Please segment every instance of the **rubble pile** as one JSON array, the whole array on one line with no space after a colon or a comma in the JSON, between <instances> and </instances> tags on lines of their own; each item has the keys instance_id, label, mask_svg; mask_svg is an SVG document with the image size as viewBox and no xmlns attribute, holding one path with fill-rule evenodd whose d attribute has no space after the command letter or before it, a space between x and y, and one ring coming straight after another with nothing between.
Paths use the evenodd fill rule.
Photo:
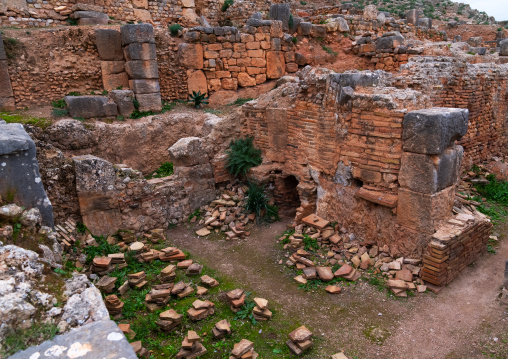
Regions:
<instances>
[{"instance_id":1,"label":"rubble pile","mask_svg":"<svg viewBox=\"0 0 508 359\"><path fill-rule=\"evenodd\" d=\"M123 307L124 307L124 303L115 295L110 295L105 297L105 304L107 309L111 316L115 318L119 318L121 316Z\"/></svg>"},{"instance_id":2,"label":"rubble pile","mask_svg":"<svg viewBox=\"0 0 508 359\"><path fill-rule=\"evenodd\" d=\"M183 298L192 294L195 290L191 285L191 284L181 281L176 284L175 284L171 290L171 295L176 295L179 299Z\"/></svg>"},{"instance_id":3,"label":"rubble pile","mask_svg":"<svg viewBox=\"0 0 508 359\"><path fill-rule=\"evenodd\" d=\"M157 285L152 286L150 292L146 294L145 302L150 309L155 310L160 308L168 303L171 298L171 291L174 285L173 283L167 283L163 284ZM153 303L153 306L148 305Z\"/></svg>"},{"instance_id":4,"label":"rubble pile","mask_svg":"<svg viewBox=\"0 0 508 359\"><path fill-rule=\"evenodd\" d=\"M245 203L245 194L248 187L242 186L238 186L228 185L223 193L215 200L208 205L201 208L204 213L204 218L200 219L198 224L203 227L195 232L198 236L203 237L208 235L213 232L217 233L221 232L225 233L227 239L231 240L236 239L242 239L250 235L250 230L254 224L256 217L254 213L246 214L244 209ZM195 216L190 220L192 224L197 221L199 217Z\"/></svg>"},{"instance_id":5,"label":"rubble pile","mask_svg":"<svg viewBox=\"0 0 508 359\"><path fill-rule=\"evenodd\" d=\"M260 298L254 298L255 307L253 309L253 314L255 319L259 321L266 321L271 319L272 317L272 313L268 308L268 302L266 299Z\"/></svg>"},{"instance_id":6,"label":"rubble pile","mask_svg":"<svg viewBox=\"0 0 508 359\"><path fill-rule=\"evenodd\" d=\"M115 283L118 279L115 277L110 277L106 275L104 275L95 285L101 292L105 293L109 293L113 292L115 287Z\"/></svg>"},{"instance_id":7,"label":"rubble pile","mask_svg":"<svg viewBox=\"0 0 508 359\"><path fill-rule=\"evenodd\" d=\"M291 352L298 356L313 346L312 338L313 334L305 326L301 326L293 331L294 332L289 333L289 339L286 343L289 348Z\"/></svg>"},{"instance_id":8,"label":"rubble pile","mask_svg":"<svg viewBox=\"0 0 508 359\"><path fill-rule=\"evenodd\" d=\"M143 358L148 358L150 357L150 353L147 349L142 346L142 342L140 341L135 341L137 342L132 342L131 345L133 348L138 357Z\"/></svg>"},{"instance_id":9,"label":"rubble pile","mask_svg":"<svg viewBox=\"0 0 508 359\"><path fill-rule=\"evenodd\" d=\"M131 287L139 289L143 287L148 283L145 279L146 279L146 273L143 271L140 272L127 275L129 283Z\"/></svg>"},{"instance_id":10,"label":"rubble pile","mask_svg":"<svg viewBox=\"0 0 508 359\"><path fill-rule=\"evenodd\" d=\"M209 275L205 275L201 277L200 276L201 283L205 286L211 288L215 287L219 285L219 282L213 278L208 276Z\"/></svg>"}]
</instances>

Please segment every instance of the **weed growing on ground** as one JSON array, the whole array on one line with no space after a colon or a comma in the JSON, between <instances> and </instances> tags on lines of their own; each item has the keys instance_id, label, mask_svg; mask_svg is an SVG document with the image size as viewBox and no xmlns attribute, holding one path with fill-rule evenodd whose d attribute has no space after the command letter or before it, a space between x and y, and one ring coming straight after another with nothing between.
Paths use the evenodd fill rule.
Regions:
<instances>
[{"instance_id":1,"label":"weed growing on ground","mask_svg":"<svg viewBox=\"0 0 508 359\"><path fill-rule=\"evenodd\" d=\"M97 246L88 246L83 250L87 256L87 261L86 259L87 264L91 263L94 257L98 257L107 256L108 254L119 253L121 250L117 245L109 244L105 238L103 237L94 236L97 242Z\"/></svg>"},{"instance_id":2,"label":"weed growing on ground","mask_svg":"<svg viewBox=\"0 0 508 359\"><path fill-rule=\"evenodd\" d=\"M338 53L334 51L330 48L326 46L322 46L322 49L328 53L333 55L336 56L338 55Z\"/></svg>"},{"instance_id":3,"label":"weed growing on ground","mask_svg":"<svg viewBox=\"0 0 508 359\"><path fill-rule=\"evenodd\" d=\"M248 102L253 100L253 98L239 98L229 105L236 106L241 106Z\"/></svg>"},{"instance_id":4,"label":"weed growing on ground","mask_svg":"<svg viewBox=\"0 0 508 359\"><path fill-rule=\"evenodd\" d=\"M311 238L311 237L306 234L303 234L303 238L304 248L306 251L315 251L319 250L319 245L316 239Z\"/></svg>"},{"instance_id":5,"label":"weed growing on ground","mask_svg":"<svg viewBox=\"0 0 508 359\"><path fill-rule=\"evenodd\" d=\"M2 119L8 123L19 123L25 125L30 125L38 127L42 129L45 129L51 125L52 121L44 118L28 117L19 114L15 114L4 112L0 113L0 119Z\"/></svg>"}]
</instances>

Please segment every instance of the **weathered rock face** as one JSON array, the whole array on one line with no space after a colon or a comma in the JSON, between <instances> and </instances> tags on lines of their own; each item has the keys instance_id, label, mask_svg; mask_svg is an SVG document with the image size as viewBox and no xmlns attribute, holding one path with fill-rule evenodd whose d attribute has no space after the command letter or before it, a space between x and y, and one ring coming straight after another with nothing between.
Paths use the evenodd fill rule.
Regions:
<instances>
[{"instance_id":1,"label":"weathered rock face","mask_svg":"<svg viewBox=\"0 0 508 359\"><path fill-rule=\"evenodd\" d=\"M122 332L114 322L110 320L91 323L64 335L60 335L37 346L29 348L12 356L11 359L37 358L42 357L54 359L62 357L62 354L69 358L75 358L79 357L88 358L109 358L115 357L129 359L135 359L138 357Z\"/></svg>"},{"instance_id":2,"label":"weathered rock face","mask_svg":"<svg viewBox=\"0 0 508 359\"><path fill-rule=\"evenodd\" d=\"M508 39L503 39L505 40L500 41L500 55L503 56L508 56Z\"/></svg>"},{"instance_id":3,"label":"weathered rock face","mask_svg":"<svg viewBox=\"0 0 508 359\"><path fill-rule=\"evenodd\" d=\"M286 3L283 3L279 4L271 4L269 11L269 19L271 20L275 20L282 21L282 29L286 32L289 28L289 20L291 13L290 4Z\"/></svg>"},{"instance_id":4,"label":"weathered rock face","mask_svg":"<svg viewBox=\"0 0 508 359\"><path fill-rule=\"evenodd\" d=\"M0 195L5 195L9 192L14 193L18 203L28 208L38 208L41 214L43 224L52 227L54 222L51 202L47 196L39 172L39 167L36 156L36 151L34 142L20 124L0 124Z\"/></svg>"},{"instance_id":5,"label":"weathered rock face","mask_svg":"<svg viewBox=\"0 0 508 359\"><path fill-rule=\"evenodd\" d=\"M76 189L79 201L80 209L84 224L89 228L91 232L97 235L107 235L112 233L121 227L121 219L118 207L118 193L115 186L116 178L115 170L112 164L100 158L89 155L74 157L76 176Z\"/></svg>"}]
</instances>

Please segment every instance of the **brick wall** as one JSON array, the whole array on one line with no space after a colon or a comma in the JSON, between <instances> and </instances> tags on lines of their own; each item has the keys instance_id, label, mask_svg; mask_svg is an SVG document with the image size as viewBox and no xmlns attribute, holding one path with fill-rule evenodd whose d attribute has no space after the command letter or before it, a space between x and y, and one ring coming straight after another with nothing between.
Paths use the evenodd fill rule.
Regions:
<instances>
[{"instance_id":1,"label":"brick wall","mask_svg":"<svg viewBox=\"0 0 508 359\"><path fill-rule=\"evenodd\" d=\"M423 262L424 266L421 275L423 279L433 284L441 286L449 283L467 266L474 262L478 257L486 252L486 248L492 228L492 224L489 220L477 213L477 218L470 219L468 224L466 221L458 224L448 224L439 229L437 233L433 236L423 257Z\"/></svg>"}]
</instances>

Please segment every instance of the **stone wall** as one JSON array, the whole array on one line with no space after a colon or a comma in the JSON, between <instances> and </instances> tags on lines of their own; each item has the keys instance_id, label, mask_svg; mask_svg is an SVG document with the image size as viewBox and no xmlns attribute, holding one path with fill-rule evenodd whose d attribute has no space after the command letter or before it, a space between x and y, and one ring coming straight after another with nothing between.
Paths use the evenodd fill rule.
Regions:
<instances>
[{"instance_id":1,"label":"stone wall","mask_svg":"<svg viewBox=\"0 0 508 359\"><path fill-rule=\"evenodd\" d=\"M484 64L470 64L450 58L414 57L401 70L401 75L396 80L396 86L401 87L410 87L429 94L433 105L439 107L454 107L468 109L470 118L468 132L459 143L464 147L464 166L469 169L474 163L478 164L496 155L506 153L508 142L508 87L507 83L508 65Z\"/></svg>"}]
</instances>

